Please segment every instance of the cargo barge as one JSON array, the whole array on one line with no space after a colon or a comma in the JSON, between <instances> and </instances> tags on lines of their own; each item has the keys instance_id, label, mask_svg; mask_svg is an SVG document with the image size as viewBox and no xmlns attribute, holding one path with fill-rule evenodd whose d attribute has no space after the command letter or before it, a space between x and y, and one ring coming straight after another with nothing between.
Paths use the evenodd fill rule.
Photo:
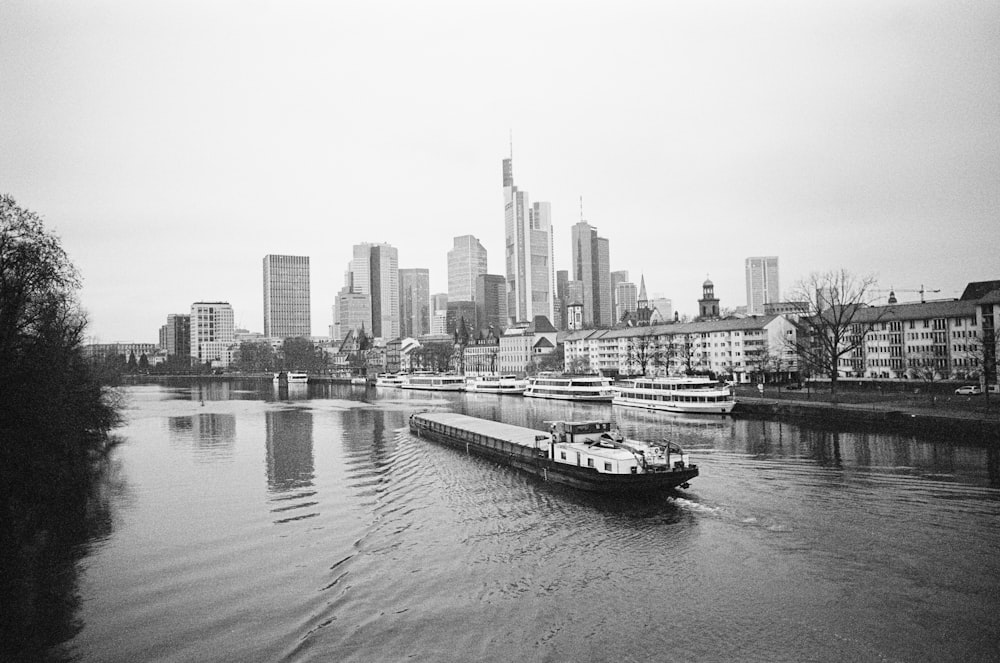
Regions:
<instances>
[{"instance_id":1,"label":"cargo barge","mask_svg":"<svg viewBox=\"0 0 1000 663\"><path fill-rule=\"evenodd\" d=\"M552 422L548 432L447 412L424 412L410 415L410 430L415 435L444 443L497 461L539 476L543 479L591 491L617 493L656 491L688 486L688 481L699 474L698 466L690 463L688 455L675 443L652 443L624 438L608 421Z\"/></svg>"}]
</instances>

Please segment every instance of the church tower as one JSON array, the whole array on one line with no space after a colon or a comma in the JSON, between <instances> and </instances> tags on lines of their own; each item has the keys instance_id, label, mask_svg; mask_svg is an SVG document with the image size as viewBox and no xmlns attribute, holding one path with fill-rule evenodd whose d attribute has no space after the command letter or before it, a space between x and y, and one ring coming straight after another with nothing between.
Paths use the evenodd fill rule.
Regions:
<instances>
[{"instance_id":1,"label":"church tower","mask_svg":"<svg viewBox=\"0 0 1000 663\"><path fill-rule=\"evenodd\" d=\"M714 285L708 278L703 284L703 294L702 298L698 300L699 306L699 319L704 320L718 318L720 314L719 300L714 296Z\"/></svg>"}]
</instances>

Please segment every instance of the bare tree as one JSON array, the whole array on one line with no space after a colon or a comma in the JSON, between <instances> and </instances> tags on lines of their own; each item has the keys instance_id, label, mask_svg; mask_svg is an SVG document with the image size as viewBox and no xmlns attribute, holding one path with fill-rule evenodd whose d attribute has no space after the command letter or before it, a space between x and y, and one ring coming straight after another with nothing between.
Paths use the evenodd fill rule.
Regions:
<instances>
[{"instance_id":1,"label":"bare tree","mask_svg":"<svg viewBox=\"0 0 1000 663\"><path fill-rule=\"evenodd\" d=\"M644 377L647 373L650 364L658 365L661 352L660 345L653 327L645 327L642 333L629 337L627 343L625 364L638 366Z\"/></svg>"},{"instance_id":2,"label":"bare tree","mask_svg":"<svg viewBox=\"0 0 1000 663\"><path fill-rule=\"evenodd\" d=\"M973 365L968 377L975 377L979 379L988 401L991 387L998 384L997 365L997 359L1000 352L1000 332L992 325L984 324L978 338L974 344L970 345L967 354L967 359Z\"/></svg>"},{"instance_id":3,"label":"bare tree","mask_svg":"<svg viewBox=\"0 0 1000 663\"><path fill-rule=\"evenodd\" d=\"M831 393L835 395L840 363L843 358L849 358L855 371L863 370L864 336L885 317L888 309L884 307L873 307L877 294L877 281L873 275L856 276L845 269L812 274L795 284L788 299L795 303L800 323L800 333L795 335L794 348L803 364L830 378Z\"/></svg>"}]
</instances>

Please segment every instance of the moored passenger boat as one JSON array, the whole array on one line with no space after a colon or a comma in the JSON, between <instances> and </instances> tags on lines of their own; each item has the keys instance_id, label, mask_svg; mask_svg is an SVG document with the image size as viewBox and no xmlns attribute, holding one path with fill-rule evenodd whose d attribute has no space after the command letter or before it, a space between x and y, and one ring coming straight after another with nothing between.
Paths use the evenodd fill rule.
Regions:
<instances>
[{"instance_id":1,"label":"moored passenger boat","mask_svg":"<svg viewBox=\"0 0 1000 663\"><path fill-rule=\"evenodd\" d=\"M466 391L480 393L505 394L519 395L523 394L527 386L527 380L517 378L515 375L503 375L501 376L481 376L468 380L466 384Z\"/></svg>"},{"instance_id":2,"label":"moored passenger boat","mask_svg":"<svg viewBox=\"0 0 1000 663\"><path fill-rule=\"evenodd\" d=\"M376 387L400 387L404 384L406 380L405 376L398 374L392 374L384 373L376 376L375 383Z\"/></svg>"},{"instance_id":3,"label":"moored passenger boat","mask_svg":"<svg viewBox=\"0 0 1000 663\"><path fill-rule=\"evenodd\" d=\"M610 378L597 375L542 375L529 378L527 387L523 396L560 400L610 402L614 395Z\"/></svg>"},{"instance_id":4,"label":"moored passenger boat","mask_svg":"<svg viewBox=\"0 0 1000 663\"><path fill-rule=\"evenodd\" d=\"M465 388L465 377L458 375L426 374L413 374L400 386L404 389L426 390L449 391L463 391Z\"/></svg>"},{"instance_id":5,"label":"moored passenger boat","mask_svg":"<svg viewBox=\"0 0 1000 663\"><path fill-rule=\"evenodd\" d=\"M282 371L273 374L273 382L278 383L286 383L290 384L295 383L308 383L308 373L301 371Z\"/></svg>"},{"instance_id":6,"label":"moored passenger boat","mask_svg":"<svg viewBox=\"0 0 1000 663\"><path fill-rule=\"evenodd\" d=\"M687 482L699 474L698 466L690 464L688 455L678 445L671 443L654 443L627 439L613 429L609 421L553 422L548 433L536 430L449 412L427 412L410 415L410 429L414 434L485 456L539 476L544 479L592 491L618 493L662 490L687 486Z\"/></svg>"},{"instance_id":7,"label":"moored passenger boat","mask_svg":"<svg viewBox=\"0 0 1000 663\"><path fill-rule=\"evenodd\" d=\"M731 387L706 377L658 377L656 378L640 378L624 382L615 387L616 394L613 400L614 405L682 413L729 414L736 403Z\"/></svg>"}]
</instances>

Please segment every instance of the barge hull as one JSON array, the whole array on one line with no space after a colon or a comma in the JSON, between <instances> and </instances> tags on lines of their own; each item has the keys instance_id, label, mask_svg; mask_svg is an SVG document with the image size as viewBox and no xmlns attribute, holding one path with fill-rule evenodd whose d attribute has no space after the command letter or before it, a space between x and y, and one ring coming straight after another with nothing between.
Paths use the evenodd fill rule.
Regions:
<instances>
[{"instance_id":1,"label":"barge hull","mask_svg":"<svg viewBox=\"0 0 1000 663\"><path fill-rule=\"evenodd\" d=\"M599 472L594 469L559 463L548 458L545 451L500 439L492 439L493 446L459 438L433 430L415 414L410 420L410 429L414 435L431 440L490 459L540 477L545 480L593 492L620 494L665 491L681 486L697 476L699 472L696 466L661 472L651 472L635 474L612 474ZM519 429L533 434L541 432L528 429ZM518 427L509 426L512 430Z\"/></svg>"}]
</instances>

